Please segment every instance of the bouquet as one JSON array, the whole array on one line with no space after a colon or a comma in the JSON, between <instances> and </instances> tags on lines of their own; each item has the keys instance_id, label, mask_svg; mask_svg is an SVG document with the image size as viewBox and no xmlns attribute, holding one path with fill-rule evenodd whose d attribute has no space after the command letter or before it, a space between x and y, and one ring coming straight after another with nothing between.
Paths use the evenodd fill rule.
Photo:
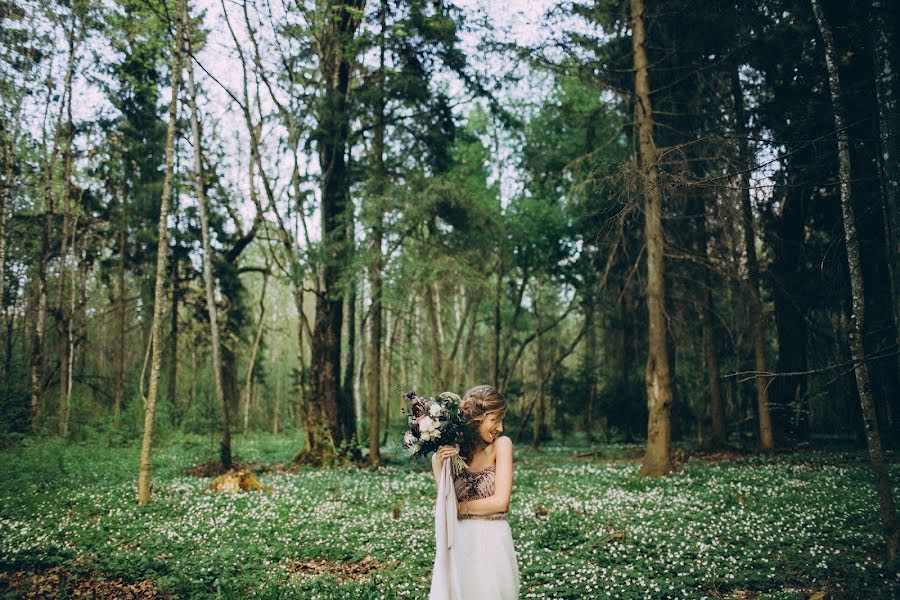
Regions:
<instances>
[{"instance_id":1,"label":"bouquet","mask_svg":"<svg viewBox=\"0 0 900 600\"><path fill-rule=\"evenodd\" d=\"M415 391L410 390L402 394L409 405L402 410L408 417L409 428L403 435L403 445L412 456L424 456L437 450L440 446L460 444L464 439L465 433L462 419L459 413L460 397L452 392L444 392L435 397L425 397L417 395ZM460 455L456 454L451 459L451 467L453 474L457 476L467 469L467 464Z\"/></svg>"}]
</instances>

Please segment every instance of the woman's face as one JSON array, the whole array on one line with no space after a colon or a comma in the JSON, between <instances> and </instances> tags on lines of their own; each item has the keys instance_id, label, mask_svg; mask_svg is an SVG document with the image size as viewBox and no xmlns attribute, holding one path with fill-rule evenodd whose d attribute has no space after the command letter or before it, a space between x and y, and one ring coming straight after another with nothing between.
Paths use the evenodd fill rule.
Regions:
<instances>
[{"instance_id":1,"label":"woman's face","mask_svg":"<svg viewBox=\"0 0 900 600\"><path fill-rule=\"evenodd\" d=\"M479 436L485 443L490 444L504 431L503 424L504 412L493 412L487 413L480 423L477 430Z\"/></svg>"}]
</instances>

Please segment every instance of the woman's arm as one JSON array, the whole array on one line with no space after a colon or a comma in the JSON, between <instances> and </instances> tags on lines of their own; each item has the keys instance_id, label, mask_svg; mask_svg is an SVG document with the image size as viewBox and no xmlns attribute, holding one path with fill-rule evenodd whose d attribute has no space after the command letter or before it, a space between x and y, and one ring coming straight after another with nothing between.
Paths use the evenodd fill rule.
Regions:
<instances>
[{"instance_id":1,"label":"woman's arm","mask_svg":"<svg viewBox=\"0 0 900 600\"><path fill-rule=\"evenodd\" d=\"M458 447L446 445L438 448L439 449L432 454L432 472L435 482L438 482L441 475L441 471L443 466L443 461L458 453Z\"/></svg>"},{"instance_id":2,"label":"woman's arm","mask_svg":"<svg viewBox=\"0 0 900 600\"><path fill-rule=\"evenodd\" d=\"M513 447L511 439L506 436L501 436L494 442L496 446L495 489L493 494L487 498L458 503L458 514L486 515L508 511L511 496L512 480L512 453Z\"/></svg>"}]
</instances>

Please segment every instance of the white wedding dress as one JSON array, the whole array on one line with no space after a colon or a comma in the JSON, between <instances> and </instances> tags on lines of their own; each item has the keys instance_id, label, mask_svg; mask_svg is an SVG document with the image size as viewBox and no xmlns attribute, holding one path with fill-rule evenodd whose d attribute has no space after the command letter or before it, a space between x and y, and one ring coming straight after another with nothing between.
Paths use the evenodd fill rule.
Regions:
<instances>
[{"instance_id":1,"label":"white wedding dress","mask_svg":"<svg viewBox=\"0 0 900 600\"><path fill-rule=\"evenodd\" d=\"M488 497L494 493L495 465L490 466L480 471L466 471L453 481L450 472L450 460L445 460L438 484L438 499L435 512L436 526L436 553L429 600L513 600L518 597L519 575L516 555L506 513L480 516L456 515L456 501L470 501Z\"/></svg>"}]
</instances>

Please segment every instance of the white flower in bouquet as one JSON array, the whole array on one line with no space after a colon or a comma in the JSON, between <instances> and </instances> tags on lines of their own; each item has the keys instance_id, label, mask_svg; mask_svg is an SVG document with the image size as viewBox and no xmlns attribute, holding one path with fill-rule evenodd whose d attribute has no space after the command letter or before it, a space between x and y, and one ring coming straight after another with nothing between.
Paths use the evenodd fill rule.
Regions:
<instances>
[{"instance_id":1,"label":"white flower in bouquet","mask_svg":"<svg viewBox=\"0 0 900 600\"><path fill-rule=\"evenodd\" d=\"M411 448L417 442L415 437L411 431L406 431L403 438L404 446L407 448Z\"/></svg>"},{"instance_id":2,"label":"white flower in bouquet","mask_svg":"<svg viewBox=\"0 0 900 600\"><path fill-rule=\"evenodd\" d=\"M441 416L444 411L440 404L435 402L431 405L429 409L429 413L431 417L437 417Z\"/></svg>"},{"instance_id":3,"label":"white flower in bouquet","mask_svg":"<svg viewBox=\"0 0 900 600\"><path fill-rule=\"evenodd\" d=\"M430 417L426 416L419 421L419 429L420 433L430 432L436 429L435 423Z\"/></svg>"},{"instance_id":4,"label":"white flower in bouquet","mask_svg":"<svg viewBox=\"0 0 900 600\"><path fill-rule=\"evenodd\" d=\"M431 436L429 431L420 431L420 440L425 441L429 441L431 440Z\"/></svg>"}]
</instances>

